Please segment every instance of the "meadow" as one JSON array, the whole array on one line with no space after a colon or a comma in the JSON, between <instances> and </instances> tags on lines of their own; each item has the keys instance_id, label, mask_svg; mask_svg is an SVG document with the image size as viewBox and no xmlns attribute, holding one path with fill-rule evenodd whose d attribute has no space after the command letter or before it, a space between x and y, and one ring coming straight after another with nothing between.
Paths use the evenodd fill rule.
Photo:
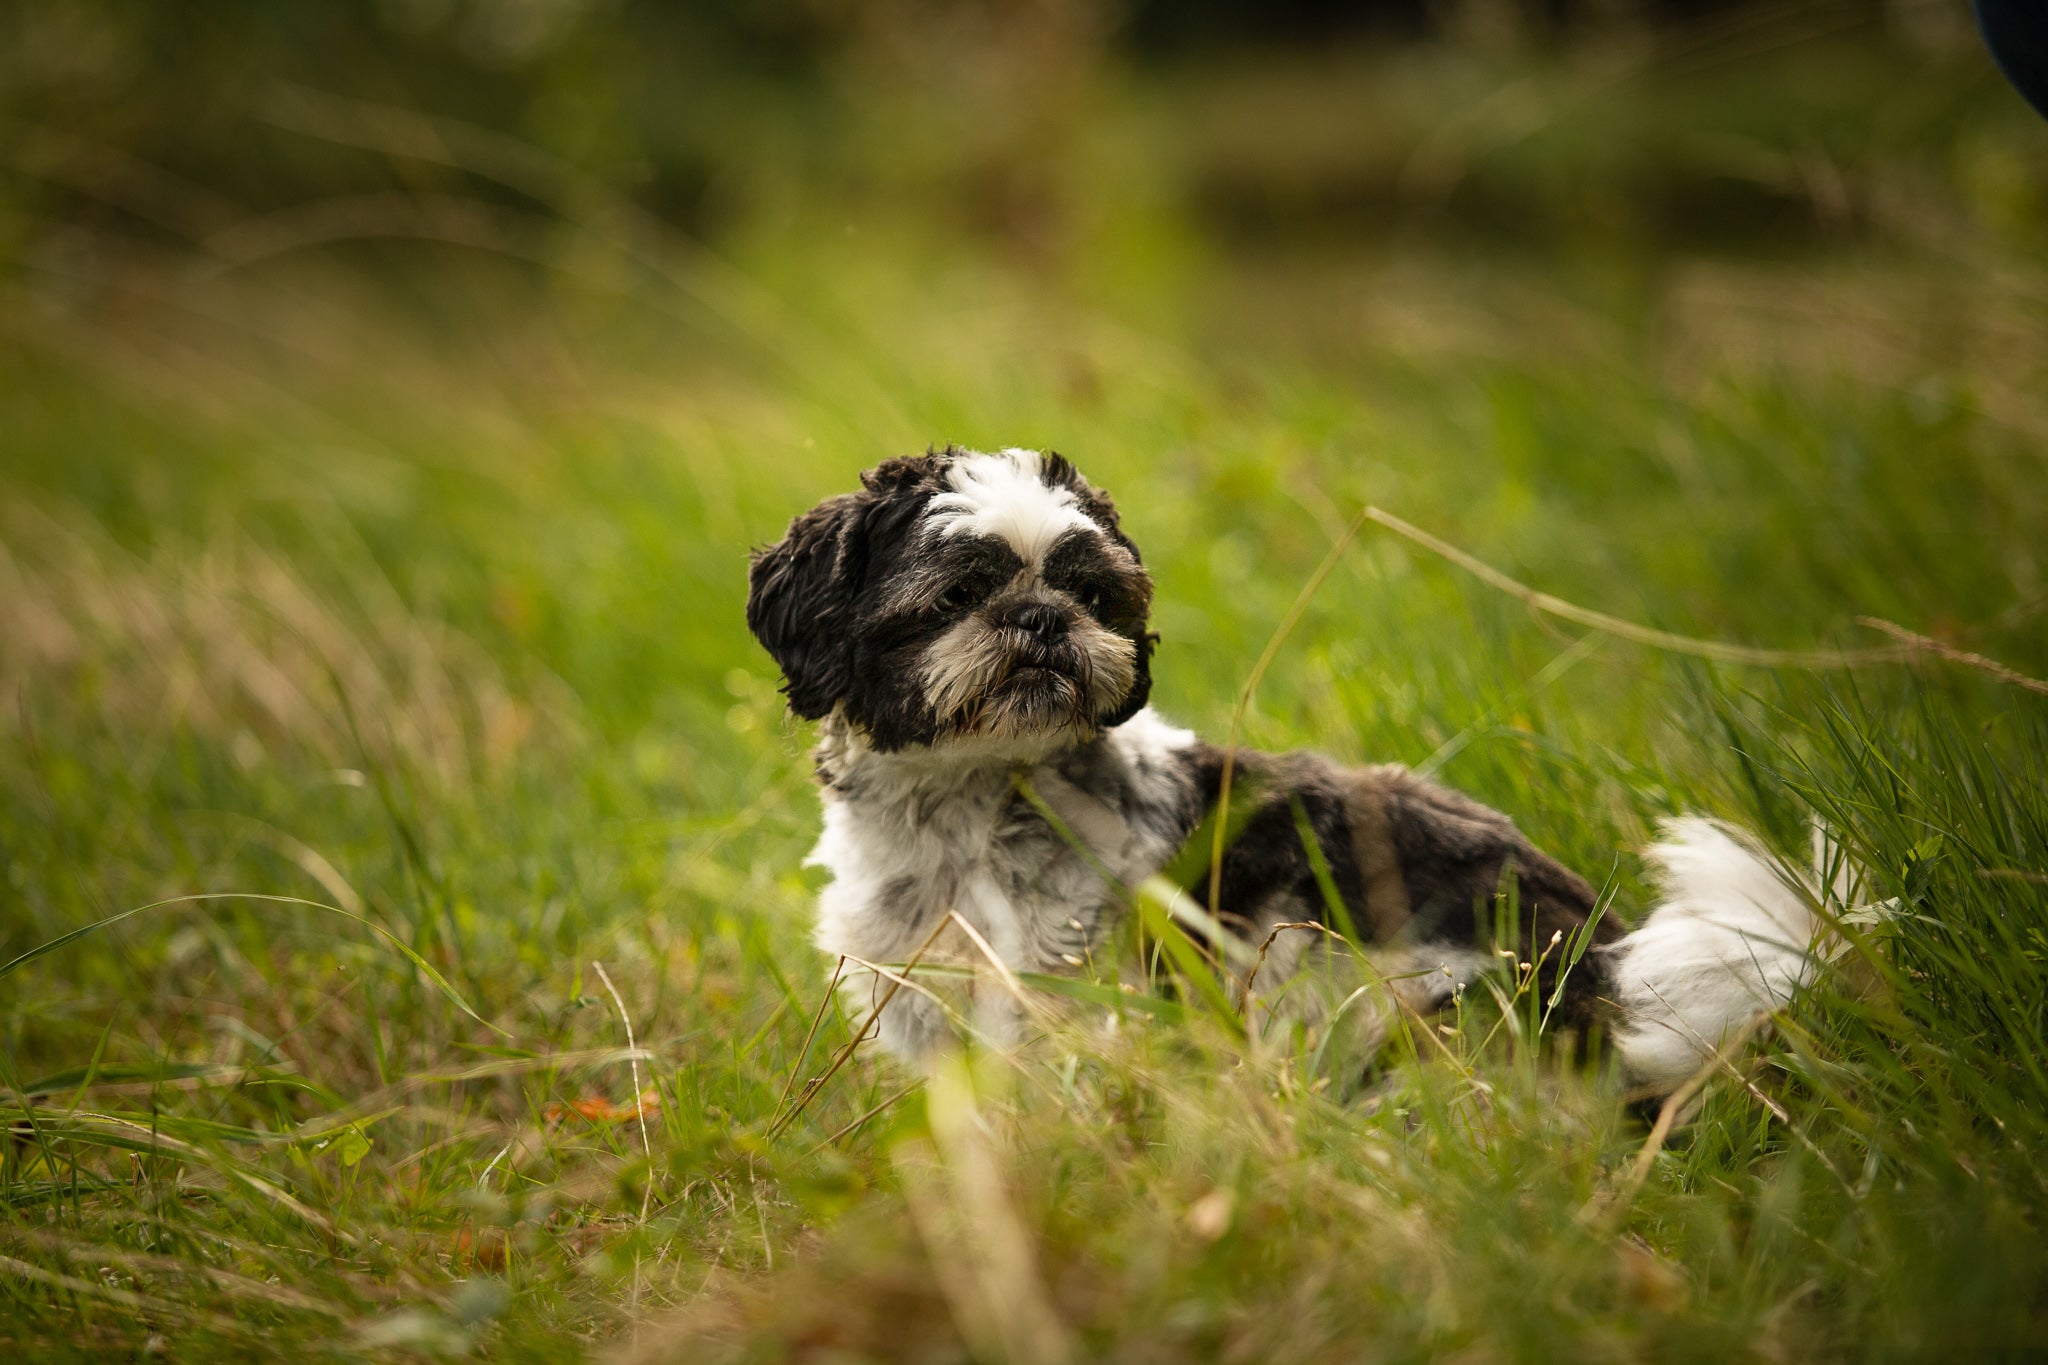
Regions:
<instances>
[{"instance_id":1,"label":"meadow","mask_svg":"<svg viewBox=\"0 0 2048 1365\"><path fill-rule=\"evenodd\" d=\"M700 223L679 226L576 156L574 101L548 103L560 139L293 79L249 84L247 138L323 192L251 207L93 131L8 104L0 283L0 1352L17 1359L402 1358L898 1361L1902 1361L2031 1357L2048 1348L2048 562L2048 136L1967 46L1936 54L1786 16L1664 47L1330 53L1216 67L1061 64L900 84L885 50L805 94L745 91L745 119L673 133L714 145ZM1416 765L1504 810L1636 916L1649 901L1634 850L1679 810L1738 820L1794 852L1820 817L1870 880L1835 966L1698 1085L1684 1125L1661 1129L1604 1074L1549 1049L1509 961L1492 992L1360 1059L1312 1031L1254 1031L1199 981L1122 987L1135 927L1014 1055L978 1050L926 1081L869 1054L807 939L816 812L805 748L743 619L746 552L879 459L948 442L1057 448L1113 493L1158 582L1157 707L1220 738L1281 621L1303 605L1242 713L1248 743Z\"/></svg>"}]
</instances>

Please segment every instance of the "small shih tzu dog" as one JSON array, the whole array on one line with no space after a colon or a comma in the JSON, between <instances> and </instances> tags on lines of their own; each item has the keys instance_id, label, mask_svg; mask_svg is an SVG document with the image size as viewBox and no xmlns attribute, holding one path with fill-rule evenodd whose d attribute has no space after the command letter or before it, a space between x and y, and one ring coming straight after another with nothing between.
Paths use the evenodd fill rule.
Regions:
<instances>
[{"instance_id":1,"label":"small shih tzu dog","mask_svg":"<svg viewBox=\"0 0 2048 1365\"><path fill-rule=\"evenodd\" d=\"M1536 986L1569 1029L1605 1031L1634 1084L1668 1089L1693 1072L1733 1028L1788 998L1808 975L1817 923L1809 880L1781 869L1746 838L1698 817L1672 821L1648 855L1661 874L1662 900L1633 934L1595 912L1593 887L1528 841L1507 816L1396 765L1352 767L1315 754L1225 753L1149 709L1152 583L1110 500L1060 455L1013 448L990 454L953 448L885 462L792 523L783 541L752 556L747 622L781 669L790 710L821 725L814 766L824 802L824 829L810 861L832 874L820 897L816 941L866 1003L881 998L873 967L912 959L981 966L991 954L1012 972L1070 972L1105 935L1132 888L1161 872L1212 814L1231 769L1226 842L1214 888L1207 856L1185 881L1188 902L1219 909L1209 927L1261 948L1266 979L1285 979L1333 936L1275 929L1319 922L1355 935L1405 1008L1429 1010L1492 964L1496 900L1512 878L1521 961L1538 963ZM954 1037L946 1012L929 991L896 990L878 1016L881 1042L902 1058L922 1059ZM977 1028L1003 1036L1022 1021L991 989L976 996ZM1567 973L1563 943L1585 948Z\"/></svg>"}]
</instances>

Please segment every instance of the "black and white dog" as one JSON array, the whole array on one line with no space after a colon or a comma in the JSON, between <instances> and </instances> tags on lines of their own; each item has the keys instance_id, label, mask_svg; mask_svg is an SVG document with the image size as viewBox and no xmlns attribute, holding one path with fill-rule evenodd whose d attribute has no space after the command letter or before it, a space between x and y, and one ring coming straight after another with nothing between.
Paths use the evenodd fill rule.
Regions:
<instances>
[{"instance_id":1,"label":"black and white dog","mask_svg":"<svg viewBox=\"0 0 2048 1365\"><path fill-rule=\"evenodd\" d=\"M825 824L811 861L832 874L818 905L817 945L856 964L901 963L925 947L925 960L973 964L990 951L1013 971L1062 972L1082 964L1133 887L1163 870L1217 805L1226 755L1149 709L1152 584L1110 501L1061 456L1014 448L992 454L954 449L886 462L863 475L861 490L823 501L751 562L748 624L782 670L791 711L822 724L815 759ZM1337 903L1410 1007L1434 1006L1495 960L1486 937L1504 878L1513 877L1520 905L1519 958L1542 963L1538 989L1553 991L1568 942L1596 907L1592 887L1527 841L1507 817L1395 765L1351 768L1317 755L1237 752L1219 885L1211 888L1206 858L1186 889L1194 906L1218 905L1221 924L1256 946L1281 924L1331 920ZM1779 868L1747 840L1701 818L1674 820L1648 855L1661 873L1662 899L1635 933L1600 918L1588 950L1566 977L1558 1014L1576 1029L1604 1028L1635 1083L1668 1087L1692 1072L1733 1027L1786 999L1808 975L1817 926L1810 880ZM899 1056L921 1058L953 1036L934 996L903 989L880 1014L880 1039ZM1301 966L1314 933L1279 934L1262 971L1282 978ZM981 1027L1002 1035L1018 1022L991 990L975 1004ZM859 966L848 979L865 997L878 983ZM983 942L977 945L947 915L955 911Z\"/></svg>"}]
</instances>

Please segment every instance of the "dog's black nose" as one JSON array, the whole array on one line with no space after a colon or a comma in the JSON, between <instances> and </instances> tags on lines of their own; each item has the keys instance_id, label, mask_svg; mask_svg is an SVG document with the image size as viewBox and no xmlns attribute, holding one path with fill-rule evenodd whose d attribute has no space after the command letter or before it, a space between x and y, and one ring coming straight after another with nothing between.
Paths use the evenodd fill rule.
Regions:
<instances>
[{"instance_id":1,"label":"dog's black nose","mask_svg":"<svg viewBox=\"0 0 2048 1365\"><path fill-rule=\"evenodd\" d=\"M1004 614L1004 624L1010 628L1025 632L1046 643L1064 636L1068 625L1066 614L1054 604L1042 602L1025 602L1012 607Z\"/></svg>"}]
</instances>

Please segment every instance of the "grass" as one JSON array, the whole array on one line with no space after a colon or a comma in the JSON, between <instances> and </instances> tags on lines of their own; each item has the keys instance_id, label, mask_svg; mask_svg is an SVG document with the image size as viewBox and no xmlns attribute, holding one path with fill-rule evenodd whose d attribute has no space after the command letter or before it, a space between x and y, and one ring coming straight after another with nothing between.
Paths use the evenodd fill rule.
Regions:
<instances>
[{"instance_id":1,"label":"grass","mask_svg":"<svg viewBox=\"0 0 2048 1365\"><path fill-rule=\"evenodd\" d=\"M1405 1030L1372 1066L1315 1036L1246 1034L1224 1000L1038 983L1046 1036L1015 1058L977 1054L921 1086L859 1049L806 939L814 808L802 750L742 619L744 551L876 459L942 441L1056 446L1114 492L1159 581L1159 705L1218 736L1279 621L1359 508L1371 503L1563 601L1682 636L1800 651L1885 646L1868 615L2046 675L2042 220L2001 167L2041 168L2048 140L1970 72L1847 135L1887 69L1866 51L1838 54L1829 115L1801 122L1793 74L1765 69L1737 150L1850 194L1856 223L1760 248L1590 235L1562 202L1529 238L1484 236L1531 185L1589 184L1632 203L1628 114L1695 171L1685 99L1723 107L1695 52L1681 89L1566 60L1530 80L1569 113L1532 139L1432 145L1432 207L1347 247L1355 206L1271 185L1216 222L1189 207L1238 183L1233 110L1272 74L1098 78L1050 194L1068 226L1057 250L975 233L903 182L871 196L825 176L704 252L547 168L401 110L367 118L304 99L272 126L431 196L518 172L530 219L476 201L473 241L309 239L131 232L17 215L0 311L0 963L0 1344L34 1358L416 1355L681 1359L1911 1360L2030 1355L2048 1346L2042 1147L2048 1140L2048 704L1967 664L1765 669L1687 657L1538 611L1374 521L1339 558L1257 686L1246 739L1418 765L1502 808L1637 914L1647 899L1631 850L1667 812L1732 816L1795 848L1817 812L1899 912L1854 926L1845 961L1703 1085L1697 1118L1659 1144L1611 1086L1536 1045L1512 967L1443 1026ZM874 163L921 106L897 93L841 134ZM937 141L918 155L1006 160L1014 150ZM408 158L431 134L464 171Z\"/></svg>"}]
</instances>

